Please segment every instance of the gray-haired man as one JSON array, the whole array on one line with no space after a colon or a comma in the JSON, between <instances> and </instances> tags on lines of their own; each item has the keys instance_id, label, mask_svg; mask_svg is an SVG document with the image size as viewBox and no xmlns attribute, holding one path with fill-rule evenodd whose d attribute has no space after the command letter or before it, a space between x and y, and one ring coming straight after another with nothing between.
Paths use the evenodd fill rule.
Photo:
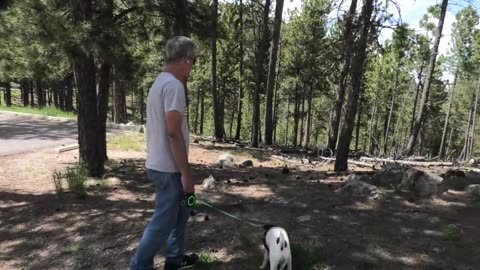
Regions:
<instances>
[{"instance_id":1,"label":"gray-haired man","mask_svg":"<svg viewBox=\"0 0 480 270\"><path fill-rule=\"evenodd\" d=\"M185 227L190 213L189 208L182 204L186 194L194 192L193 178L188 160L189 135L186 114L186 98L184 85L189 77L195 62L196 49L192 40L186 37L178 36L168 40L166 47L166 55L167 61L164 72L159 74L149 92L147 100L147 122L146 126L147 148L147 156L146 165L148 178L155 184L156 201L154 214L143 235L135 254L131 260L130 265L130 270L153 270L154 255L166 243L166 255L165 270L174 270L191 268L199 260L195 254L188 256L184 254L184 237Z\"/></svg>"}]
</instances>

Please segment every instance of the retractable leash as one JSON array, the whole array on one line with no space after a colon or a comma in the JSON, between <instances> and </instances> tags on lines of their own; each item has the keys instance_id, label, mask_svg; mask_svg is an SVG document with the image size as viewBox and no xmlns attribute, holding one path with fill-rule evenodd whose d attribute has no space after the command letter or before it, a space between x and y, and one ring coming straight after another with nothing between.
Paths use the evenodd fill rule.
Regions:
<instances>
[{"instance_id":1,"label":"retractable leash","mask_svg":"<svg viewBox=\"0 0 480 270\"><path fill-rule=\"evenodd\" d=\"M202 200L197 200L196 196L192 193L188 193L185 197L185 200L182 201L182 205L184 205L188 207L193 208L196 204L198 202L227 216L231 218L235 219L253 227L258 228L263 230L263 224L250 222L240 218L234 215L219 209Z\"/></svg>"}]
</instances>

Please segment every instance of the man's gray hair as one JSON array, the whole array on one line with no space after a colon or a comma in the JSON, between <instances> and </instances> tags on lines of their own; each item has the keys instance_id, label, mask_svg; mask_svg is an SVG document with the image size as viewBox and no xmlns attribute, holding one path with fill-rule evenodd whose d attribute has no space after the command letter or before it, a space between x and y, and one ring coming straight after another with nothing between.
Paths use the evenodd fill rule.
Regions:
<instances>
[{"instance_id":1,"label":"man's gray hair","mask_svg":"<svg viewBox=\"0 0 480 270\"><path fill-rule=\"evenodd\" d=\"M190 38L183 36L175 36L167 41L166 48L166 62L172 62L178 60L183 57L195 57L196 47L192 40Z\"/></svg>"}]
</instances>

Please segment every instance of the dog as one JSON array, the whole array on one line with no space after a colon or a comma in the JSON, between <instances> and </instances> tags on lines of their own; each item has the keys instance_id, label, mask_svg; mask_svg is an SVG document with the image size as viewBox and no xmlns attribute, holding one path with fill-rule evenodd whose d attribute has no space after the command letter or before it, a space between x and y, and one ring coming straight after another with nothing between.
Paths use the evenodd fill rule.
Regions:
<instances>
[{"instance_id":1,"label":"dog","mask_svg":"<svg viewBox=\"0 0 480 270\"><path fill-rule=\"evenodd\" d=\"M265 231L264 238L264 245L265 249L263 262L260 269L264 269L269 261L270 263L270 270L283 270L286 265L288 270L292 270L292 260L290 248L290 243L287 232L282 228L277 226L271 225L266 225L263 227Z\"/></svg>"}]
</instances>

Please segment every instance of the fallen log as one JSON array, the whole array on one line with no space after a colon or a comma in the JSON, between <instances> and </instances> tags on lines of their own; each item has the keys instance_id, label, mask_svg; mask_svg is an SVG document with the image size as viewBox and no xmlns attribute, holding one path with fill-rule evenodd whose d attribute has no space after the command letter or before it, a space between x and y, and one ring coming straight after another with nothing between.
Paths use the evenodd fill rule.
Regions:
<instances>
[{"instance_id":1,"label":"fallen log","mask_svg":"<svg viewBox=\"0 0 480 270\"><path fill-rule=\"evenodd\" d=\"M402 160L395 160L391 159L377 158L361 157L360 160L364 162L385 163L394 163L406 165L423 167L444 166L453 166L453 162L426 162Z\"/></svg>"},{"instance_id":2,"label":"fallen log","mask_svg":"<svg viewBox=\"0 0 480 270\"><path fill-rule=\"evenodd\" d=\"M351 164L362 167L368 167L374 169L375 169L375 164L373 164L365 162L348 159L348 163ZM336 160L337 159L333 158L320 157L320 159L331 162Z\"/></svg>"}]
</instances>

